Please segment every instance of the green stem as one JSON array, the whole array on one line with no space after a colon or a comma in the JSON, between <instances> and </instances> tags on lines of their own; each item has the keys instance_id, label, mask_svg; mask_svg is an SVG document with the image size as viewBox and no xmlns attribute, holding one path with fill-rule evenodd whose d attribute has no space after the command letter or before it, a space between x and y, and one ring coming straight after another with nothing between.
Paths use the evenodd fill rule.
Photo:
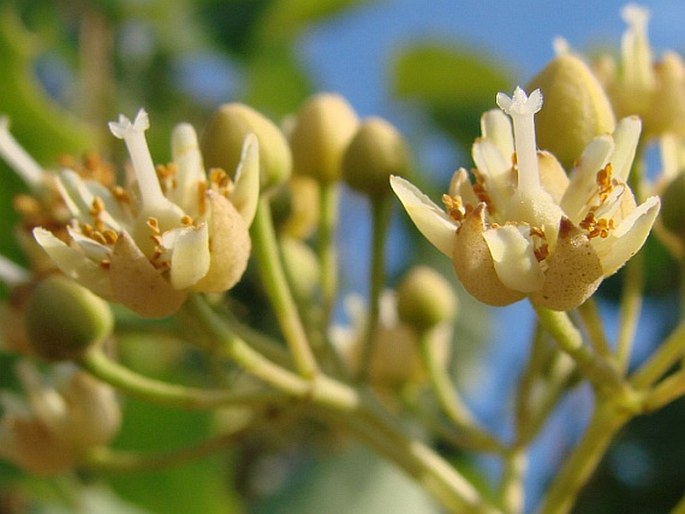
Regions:
<instances>
[{"instance_id":1,"label":"green stem","mask_svg":"<svg viewBox=\"0 0 685 514\"><path fill-rule=\"evenodd\" d=\"M142 400L177 408L195 410L212 409L229 405L256 405L262 403L276 403L284 400L285 396L277 391L257 391L243 392L237 391L201 389L170 384L149 378L138 374L110 359L100 349L93 349L85 354L79 362L82 367L97 378L111 385L124 393Z\"/></svg>"},{"instance_id":2,"label":"green stem","mask_svg":"<svg viewBox=\"0 0 685 514\"><path fill-rule=\"evenodd\" d=\"M579 306L578 311L589 337L589 341L596 353L604 359L608 361L613 358L613 354L606 337L601 316L596 301L591 298Z\"/></svg>"},{"instance_id":3,"label":"green stem","mask_svg":"<svg viewBox=\"0 0 685 514\"><path fill-rule=\"evenodd\" d=\"M524 486L523 482L527 467L527 457L525 448L519 447L515 447L510 450L504 461L503 475L500 484L499 496L502 509L506 514L516 514L522 512L524 504Z\"/></svg>"},{"instance_id":4,"label":"green stem","mask_svg":"<svg viewBox=\"0 0 685 514\"><path fill-rule=\"evenodd\" d=\"M571 357L576 363L580 372L599 390L610 390L616 392L624 391L626 386L618 372L615 368L595 354L584 344L581 333L572 323L567 313L549 310L533 304L536 313L541 324L551 335L560 349Z\"/></svg>"},{"instance_id":5,"label":"green stem","mask_svg":"<svg viewBox=\"0 0 685 514\"><path fill-rule=\"evenodd\" d=\"M504 449L501 443L479 426L451 381L447 368L438 355L438 348L434 336L437 332L428 330L418 335L419 339L418 343L421 352L421 356L434 393L443 411L452 422L464 435L468 442L468 446L474 447L488 451L502 453Z\"/></svg>"},{"instance_id":6,"label":"green stem","mask_svg":"<svg viewBox=\"0 0 685 514\"><path fill-rule=\"evenodd\" d=\"M258 268L266 291L274 310L298 371L302 376L311 377L317 373L317 364L308 340L294 300L287 281L278 250L277 242L272 221L269 199L261 196L251 230L252 240L255 253L259 263Z\"/></svg>"},{"instance_id":7,"label":"green stem","mask_svg":"<svg viewBox=\"0 0 685 514\"><path fill-rule=\"evenodd\" d=\"M84 465L90 470L101 472L129 472L152 471L166 469L206 457L236 444L247 432L247 428L219 435L187 447L159 454L147 454L136 452L115 450L108 447L96 447L89 451L85 457Z\"/></svg>"},{"instance_id":8,"label":"green stem","mask_svg":"<svg viewBox=\"0 0 685 514\"><path fill-rule=\"evenodd\" d=\"M335 229L338 219L338 182L321 182L320 187L320 215L317 240L317 247L320 263L320 277L323 301L323 334L327 331L337 291L338 274L337 261L337 255L335 241Z\"/></svg>"},{"instance_id":9,"label":"green stem","mask_svg":"<svg viewBox=\"0 0 685 514\"><path fill-rule=\"evenodd\" d=\"M369 280L370 288L367 306L368 310L366 320L363 349L359 368L360 380L364 380L369 374L380 313L380 299L385 282L385 244L391 216L392 203L387 195L376 198L371 198L372 224L371 256L370 263Z\"/></svg>"},{"instance_id":10,"label":"green stem","mask_svg":"<svg viewBox=\"0 0 685 514\"><path fill-rule=\"evenodd\" d=\"M661 408L671 402L679 398L685 394L685 371L681 370L664 379L647 393L644 400L644 408L645 412L652 412Z\"/></svg>"},{"instance_id":11,"label":"green stem","mask_svg":"<svg viewBox=\"0 0 685 514\"><path fill-rule=\"evenodd\" d=\"M407 437L397 421L358 391L345 384L320 374L308 379L270 362L233 334L216 314L204 301L202 297L195 295L183 306L206 330L215 340L215 344L223 348L227 355L248 372L293 398L310 403L314 410L334 416L337 421L350 429L374 449L394 462L425 486L430 493L455 512L493 513L498 512L485 502L474 487L433 450L414 437Z\"/></svg>"},{"instance_id":12,"label":"green stem","mask_svg":"<svg viewBox=\"0 0 685 514\"><path fill-rule=\"evenodd\" d=\"M571 510L580 492L595 470L616 433L628 420L630 416L627 411L616 409L611 403L600 401L583 436L554 480L546 495L539 510L539 514L565 514Z\"/></svg>"},{"instance_id":13,"label":"green stem","mask_svg":"<svg viewBox=\"0 0 685 514\"><path fill-rule=\"evenodd\" d=\"M644 269L645 257L642 250L630 260L626 265L625 279L621 299L619 318L619 330L616 347L616 361L621 372L625 372L629 364L643 302L642 293L644 285Z\"/></svg>"},{"instance_id":14,"label":"green stem","mask_svg":"<svg viewBox=\"0 0 685 514\"><path fill-rule=\"evenodd\" d=\"M662 375L682 357L685 352L685 320L678 325L678 326L659 347L653 355L636 371L630 376L630 383L637 389L644 389L655 383Z\"/></svg>"}]
</instances>

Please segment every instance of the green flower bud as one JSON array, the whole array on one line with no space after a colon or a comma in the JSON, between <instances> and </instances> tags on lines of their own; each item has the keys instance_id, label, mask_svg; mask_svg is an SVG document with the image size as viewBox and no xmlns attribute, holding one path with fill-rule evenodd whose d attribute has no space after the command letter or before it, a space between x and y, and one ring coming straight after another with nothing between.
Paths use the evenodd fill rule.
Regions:
<instances>
[{"instance_id":1,"label":"green flower bud","mask_svg":"<svg viewBox=\"0 0 685 514\"><path fill-rule=\"evenodd\" d=\"M372 117L363 121L348 147L343 158L343 177L350 187L363 193L373 196L385 195L390 192L389 179L391 175L406 176L410 165L410 156L408 147L402 135L389 123L381 118Z\"/></svg>"},{"instance_id":2,"label":"green flower bud","mask_svg":"<svg viewBox=\"0 0 685 514\"><path fill-rule=\"evenodd\" d=\"M290 137L295 173L310 176L322 182L332 182L339 179L341 172L341 165L342 155L358 127L358 117L352 108L342 96L335 94L323 93L311 97L300 109Z\"/></svg>"},{"instance_id":3,"label":"green flower bud","mask_svg":"<svg viewBox=\"0 0 685 514\"><path fill-rule=\"evenodd\" d=\"M282 183L289 178L292 168L292 157L286 138L280 129L270 120L255 110L243 104L233 103L221 106L210 119L203 132L200 144L204 163L207 168L221 168L232 175L240 162L244 139L250 133L255 133L259 142L259 152L261 181L261 188L265 189Z\"/></svg>"},{"instance_id":4,"label":"green flower bud","mask_svg":"<svg viewBox=\"0 0 685 514\"><path fill-rule=\"evenodd\" d=\"M677 237L681 243L685 243L685 174L680 173L667 185L662 195L661 200L662 205L660 213L662 223L664 228L672 235Z\"/></svg>"},{"instance_id":5,"label":"green flower bud","mask_svg":"<svg viewBox=\"0 0 685 514\"><path fill-rule=\"evenodd\" d=\"M441 323L451 321L455 318L458 305L458 301L448 281L441 275L429 267L423 266L416 266L404 278L397 289L398 299L398 312L400 320L420 331L428 330Z\"/></svg>"},{"instance_id":6,"label":"green flower bud","mask_svg":"<svg viewBox=\"0 0 685 514\"><path fill-rule=\"evenodd\" d=\"M91 346L98 343L110 334L113 328L114 320L108 303L75 282L63 276L55 275L42 281L34 288L29 299L26 312L26 327L29 340L37 354L49 360L64 360L77 358Z\"/></svg>"},{"instance_id":7,"label":"green flower bud","mask_svg":"<svg viewBox=\"0 0 685 514\"><path fill-rule=\"evenodd\" d=\"M582 60L568 53L562 53L552 60L529 84L526 89L531 92L539 87L544 97L544 108L536 115L535 122L538 147L553 153L567 170L571 168L587 144L598 135L612 133L615 127L615 118L610 101L597 78Z\"/></svg>"},{"instance_id":8,"label":"green flower bud","mask_svg":"<svg viewBox=\"0 0 685 514\"><path fill-rule=\"evenodd\" d=\"M319 267L317 258L314 252L307 244L300 240L292 237L285 236L280 239L282 254L286 271L295 296L304 300L311 299L318 286L319 280Z\"/></svg>"}]
</instances>

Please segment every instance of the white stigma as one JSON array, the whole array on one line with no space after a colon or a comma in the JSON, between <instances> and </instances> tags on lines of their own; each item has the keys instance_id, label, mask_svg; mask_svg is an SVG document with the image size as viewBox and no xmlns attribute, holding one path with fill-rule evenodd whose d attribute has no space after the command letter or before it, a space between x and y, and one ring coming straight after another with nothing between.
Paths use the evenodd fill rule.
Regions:
<instances>
[{"instance_id":1,"label":"white stigma","mask_svg":"<svg viewBox=\"0 0 685 514\"><path fill-rule=\"evenodd\" d=\"M520 87L516 88L511 98L503 93L498 93L496 99L498 106L513 119L514 139L518 172L518 186L521 191L532 194L538 191L540 186L534 124L534 116L542 107L542 94L538 88L528 96Z\"/></svg>"},{"instance_id":2,"label":"white stigma","mask_svg":"<svg viewBox=\"0 0 685 514\"><path fill-rule=\"evenodd\" d=\"M7 163L33 191L38 191L44 186L44 172L42 168L18 143L9 131L9 119L5 116L0 116L0 155Z\"/></svg>"},{"instance_id":3,"label":"white stigma","mask_svg":"<svg viewBox=\"0 0 685 514\"><path fill-rule=\"evenodd\" d=\"M168 200L164 197L144 134L149 127L149 119L145 110L140 108L132 124L128 118L120 114L118 122L109 122L109 129L115 137L124 140L131 160L144 206L148 209L167 204Z\"/></svg>"}]
</instances>

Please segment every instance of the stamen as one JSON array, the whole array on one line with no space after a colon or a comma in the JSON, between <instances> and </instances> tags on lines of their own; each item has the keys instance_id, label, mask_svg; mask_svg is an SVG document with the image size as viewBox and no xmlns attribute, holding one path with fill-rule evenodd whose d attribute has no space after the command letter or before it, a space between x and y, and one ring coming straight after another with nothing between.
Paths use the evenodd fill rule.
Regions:
<instances>
[{"instance_id":1,"label":"stamen","mask_svg":"<svg viewBox=\"0 0 685 514\"><path fill-rule=\"evenodd\" d=\"M9 131L9 119L5 116L0 116L0 155L7 163L33 191L39 190L43 185L44 172L42 168L19 144Z\"/></svg>"},{"instance_id":2,"label":"stamen","mask_svg":"<svg viewBox=\"0 0 685 514\"><path fill-rule=\"evenodd\" d=\"M163 194L146 140L144 133L149 127L149 121L147 113L141 108L132 123L127 117L120 115L118 122L109 122L109 128L114 136L124 140L131 159L144 206L149 209L158 206L165 207L168 201Z\"/></svg>"},{"instance_id":3,"label":"stamen","mask_svg":"<svg viewBox=\"0 0 685 514\"><path fill-rule=\"evenodd\" d=\"M511 98L503 93L498 93L496 99L497 103L502 110L512 118L514 133L514 138L516 154L516 160L518 167L518 188L527 194L533 194L540 190L540 185L534 127L534 115L542 108L542 95L539 89L534 90L529 97L521 88L517 86Z\"/></svg>"}]
</instances>

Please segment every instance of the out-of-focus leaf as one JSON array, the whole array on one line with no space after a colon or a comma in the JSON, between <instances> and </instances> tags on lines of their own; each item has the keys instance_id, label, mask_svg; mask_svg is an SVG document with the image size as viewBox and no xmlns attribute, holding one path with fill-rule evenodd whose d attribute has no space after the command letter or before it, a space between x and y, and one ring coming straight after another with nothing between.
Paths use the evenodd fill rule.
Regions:
<instances>
[{"instance_id":1,"label":"out-of-focus leaf","mask_svg":"<svg viewBox=\"0 0 685 514\"><path fill-rule=\"evenodd\" d=\"M262 48L248 64L246 84L247 97L244 101L255 108L273 117L277 118L294 111L311 90L311 86L308 79L295 58L290 47L281 45L275 45Z\"/></svg>"},{"instance_id":2,"label":"out-of-focus leaf","mask_svg":"<svg viewBox=\"0 0 685 514\"><path fill-rule=\"evenodd\" d=\"M479 132L479 120L482 113L495 107L494 99L497 92L509 90L511 82L508 69L483 56L457 47L445 44L421 43L404 50L397 55L392 71L394 91L399 98L416 101L428 111L441 129L454 136L464 149L468 149Z\"/></svg>"},{"instance_id":3,"label":"out-of-focus leaf","mask_svg":"<svg viewBox=\"0 0 685 514\"><path fill-rule=\"evenodd\" d=\"M3 76L0 82L0 112L8 115L12 122L12 132L38 161L51 162L59 155L66 152L79 153L86 150L95 148L96 141L94 136L97 132L92 127L69 114L50 99L35 79L32 70L32 61L40 50L39 45L24 29L15 13L7 8L0 10L0 62L2 62Z\"/></svg>"},{"instance_id":4,"label":"out-of-focus leaf","mask_svg":"<svg viewBox=\"0 0 685 514\"><path fill-rule=\"evenodd\" d=\"M353 6L369 2L369 0L274 0L267 9L260 26L259 39L263 42L281 42L291 40L298 35L303 28L312 23L319 21L324 18L337 14Z\"/></svg>"},{"instance_id":5,"label":"out-of-focus leaf","mask_svg":"<svg viewBox=\"0 0 685 514\"><path fill-rule=\"evenodd\" d=\"M385 512L396 514L434 514L440 511L431 498L417 485L400 471L364 447L357 446L343 451L334 450L332 455L321 458L306 471L298 474L297 478L281 492L254 510L254 514L288 514L292 513L305 514L373 514Z\"/></svg>"}]
</instances>

